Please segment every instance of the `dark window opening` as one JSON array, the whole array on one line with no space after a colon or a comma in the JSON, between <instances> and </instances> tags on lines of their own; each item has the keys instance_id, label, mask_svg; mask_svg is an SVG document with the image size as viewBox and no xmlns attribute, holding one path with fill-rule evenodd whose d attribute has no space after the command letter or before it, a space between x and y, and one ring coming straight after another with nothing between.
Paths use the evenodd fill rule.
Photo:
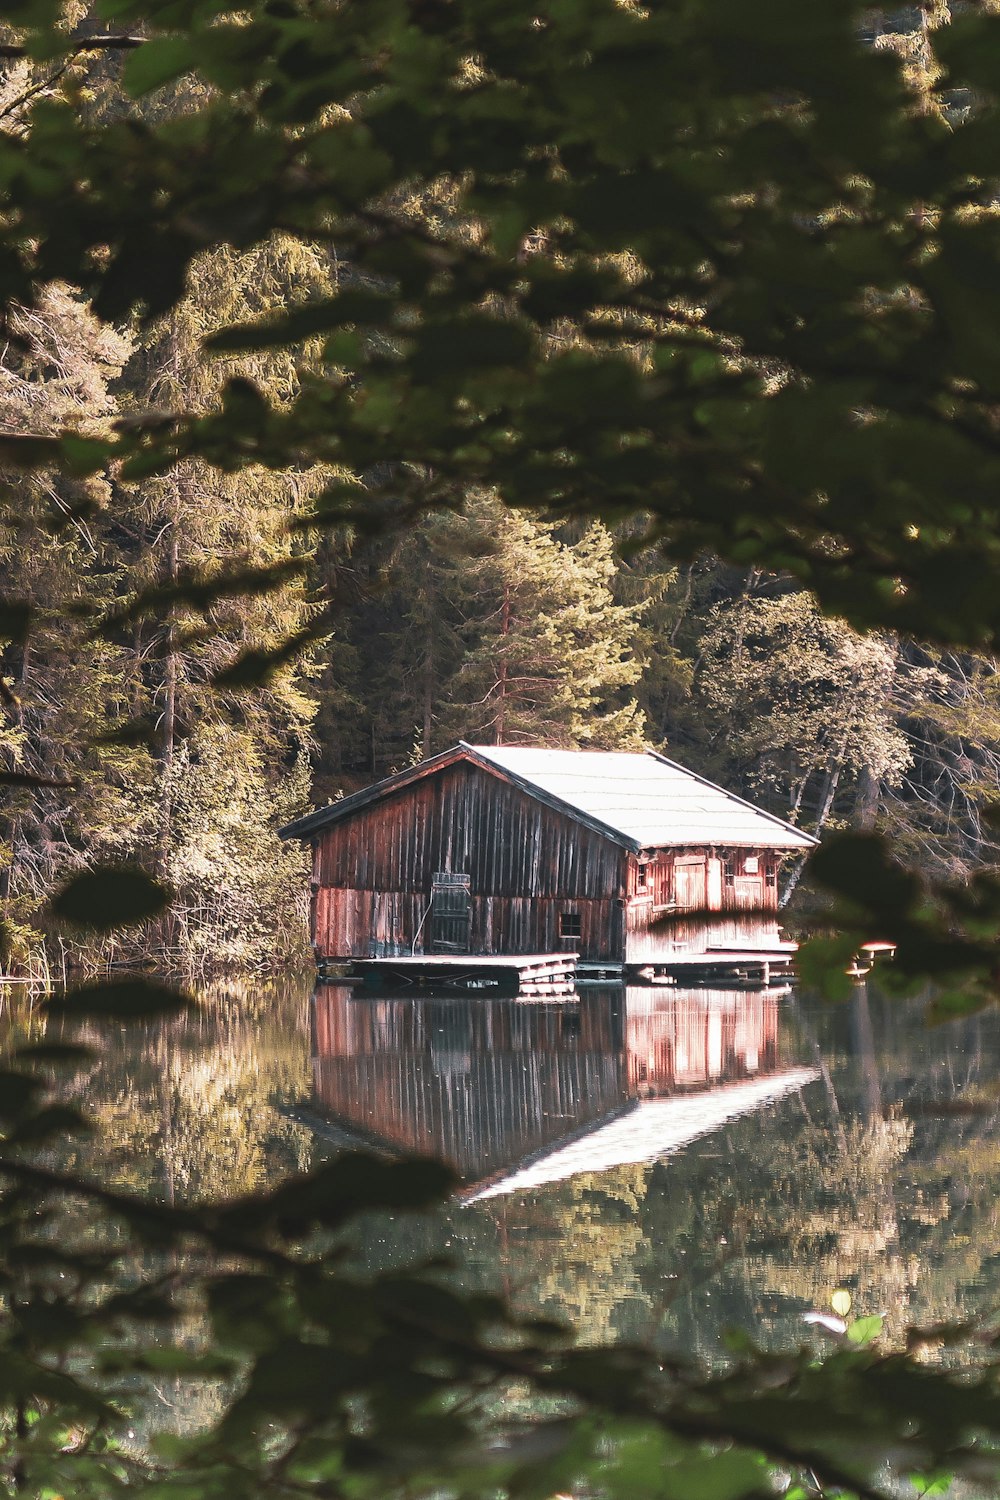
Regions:
<instances>
[{"instance_id":1,"label":"dark window opening","mask_svg":"<svg viewBox=\"0 0 1000 1500\"><path fill-rule=\"evenodd\" d=\"M644 889L647 887L648 875L648 869L646 865L640 864L637 869L637 889Z\"/></svg>"},{"instance_id":2,"label":"dark window opening","mask_svg":"<svg viewBox=\"0 0 1000 1500\"><path fill-rule=\"evenodd\" d=\"M777 885L777 872L774 868L766 870L766 881L768 885L775 886Z\"/></svg>"},{"instance_id":3,"label":"dark window opening","mask_svg":"<svg viewBox=\"0 0 1000 1500\"><path fill-rule=\"evenodd\" d=\"M735 874L734 860L730 859L726 859L723 863L724 882L725 886L730 887L734 886Z\"/></svg>"},{"instance_id":4,"label":"dark window opening","mask_svg":"<svg viewBox=\"0 0 1000 1500\"><path fill-rule=\"evenodd\" d=\"M572 938L576 939L582 937L582 924L580 912L564 912L559 914L559 938Z\"/></svg>"}]
</instances>

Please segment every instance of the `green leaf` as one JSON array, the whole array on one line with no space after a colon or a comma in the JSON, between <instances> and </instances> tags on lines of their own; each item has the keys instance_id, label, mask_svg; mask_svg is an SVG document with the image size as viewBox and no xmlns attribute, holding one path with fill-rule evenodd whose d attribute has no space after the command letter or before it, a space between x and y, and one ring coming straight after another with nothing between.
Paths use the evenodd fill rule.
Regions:
<instances>
[{"instance_id":1,"label":"green leaf","mask_svg":"<svg viewBox=\"0 0 1000 1500\"><path fill-rule=\"evenodd\" d=\"M25 601L3 600L0 604L0 637L14 644L23 644L27 636L35 611L31 604Z\"/></svg>"},{"instance_id":2,"label":"green leaf","mask_svg":"<svg viewBox=\"0 0 1000 1500\"><path fill-rule=\"evenodd\" d=\"M524 367L533 349L532 336L526 328L514 323L477 314L425 325L417 335L410 366L418 380L432 382L499 366Z\"/></svg>"},{"instance_id":3,"label":"green leaf","mask_svg":"<svg viewBox=\"0 0 1000 1500\"><path fill-rule=\"evenodd\" d=\"M52 900L50 908L55 917L79 926L107 932L144 922L163 911L169 902L170 894L166 887L138 867L124 865L94 869L73 878L62 887Z\"/></svg>"},{"instance_id":4,"label":"green leaf","mask_svg":"<svg viewBox=\"0 0 1000 1500\"><path fill-rule=\"evenodd\" d=\"M129 55L123 71L123 80L126 88L133 97L140 97L193 69L198 62L192 39L181 36L163 36L149 39Z\"/></svg>"},{"instance_id":5,"label":"green leaf","mask_svg":"<svg viewBox=\"0 0 1000 1500\"><path fill-rule=\"evenodd\" d=\"M237 352L296 344L323 332L339 328L346 324L380 325L391 321L396 308L396 300L385 295L361 290L348 290L333 298L321 300L288 310L282 317L255 324L238 325L221 330L205 339L205 347L214 351Z\"/></svg>"},{"instance_id":6,"label":"green leaf","mask_svg":"<svg viewBox=\"0 0 1000 1500\"><path fill-rule=\"evenodd\" d=\"M929 1025L938 1025L975 1014L984 1009L990 1002L990 997L971 987L962 989L944 990L934 995L925 1012L925 1019Z\"/></svg>"},{"instance_id":7,"label":"green leaf","mask_svg":"<svg viewBox=\"0 0 1000 1500\"><path fill-rule=\"evenodd\" d=\"M883 1329L884 1319L881 1315L872 1315L854 1320L847 1328L847 1338L850 1342L860 1346L869 1344L880 1335Z\"/></svg>"},{"instance_id":8,"label":"green leaf","mask_svg":"<svg viewBox=\"0 0 1000 1500\"><path fill-rule=\"evenodd\" d=\"M921 893L920 882L913 873L902 868L891 856L885 841L874 835L844 833L827 838L809 860L809 875L822 885L874 913L898 920L908 915Z\"/></svg>"}]
</instances>

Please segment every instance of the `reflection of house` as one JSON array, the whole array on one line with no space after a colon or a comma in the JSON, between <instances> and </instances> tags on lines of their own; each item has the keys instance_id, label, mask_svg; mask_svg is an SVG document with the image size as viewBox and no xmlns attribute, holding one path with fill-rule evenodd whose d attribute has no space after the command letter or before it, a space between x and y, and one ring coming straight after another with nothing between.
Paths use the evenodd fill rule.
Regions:
<instances>
[{"instance_id":1,"label":"reflection of house","mask_svg":"<svg viewBox=\"0 0 1000 1500\"><path fill-rule=\"evenodd\" d=\"M360 958L417 953L524 954L576 952L587 962L641 966L719 950L777 950L777 870L784 854L810 849L814 839L658 755L459 746L287 826L281 834L310 841L313 849L312 934L319 958Z\"/></svg>"},{"instance_id":2,"label":"reflection of house","mask_svg":"<svg viewBox=\"0 0 1000 1500\"><path fill-rule=\"evenodd\" d=\"M785 1069L766 1077L668 1098L648 1099L638 1102L630 1111L602 1124L584 1136L539 1154L535 1159L465 1195L467 1202L532 1190L583 1173L600 1173L625 1164L657 1161L742 1116L754 1112L805 1086L819 1075L816 1068Z\"/></svg>"},{"instance_id":3,"label":"reflection of house","mask_svg":"<svg viewBox=\"0 0 1000 1500\"><path fill-rule=\"evenodd\" d=\"M523 1005L510 1001L408 999L356 1000L341 986L324 986L314 999L314 1103L325 1115L397 1149L444 1157L466 1179L475 1180L499 1171L589 1123L606 1118L627 1101L620 1008L595 993L583 998L579 1006Z\"/></svg>"},{"instance_id":4,"label":"reflection of house","mask_svg":"<svg viewBox=\"0 0 1000 1500\"><path fill-rule=\"evenodd\" d=\"M581 993L579 1007L461 998L359 1000L342 986L323 986L314 999L314 1109L340 1129L383 1147L443 1157L484 1194L631 1161L651 1160L742 1113L757 1108L815 1076L810 1070L779 1069L776 998L724 992L628 989L628 1013L622 1018L621 991Z\"/></svg>"},{"instance_id":5,"label":"reflection of house","mask_svg":"<svg viewBox=\"0 0 1000 1500\"><path fill-rule=\"evenodd\" d=\"M774 993L738 991L632 987L626 990L626 1036L629 1090L636 1098L737 1080L772 1071L777 1063L778 1001Z\"/></svg>"}]
</instances>

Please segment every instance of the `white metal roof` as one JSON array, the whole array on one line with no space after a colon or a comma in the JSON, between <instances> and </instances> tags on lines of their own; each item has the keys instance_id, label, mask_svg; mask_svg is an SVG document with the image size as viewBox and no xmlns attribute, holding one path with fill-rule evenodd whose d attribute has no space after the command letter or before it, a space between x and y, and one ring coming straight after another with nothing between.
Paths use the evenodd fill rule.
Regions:
<instances>
[{"instance_id":1,"label":"white metal roof","mask_svg":"<svg viewBox=\"0 0 1000 1500\"><path fill-rule=\"evenodd\" d=\"M653 752L583 751L468 745L474 754L554 797L640 846L709 845L807 850L817 842L812 836Z\"/></svg>"}]
</instances>

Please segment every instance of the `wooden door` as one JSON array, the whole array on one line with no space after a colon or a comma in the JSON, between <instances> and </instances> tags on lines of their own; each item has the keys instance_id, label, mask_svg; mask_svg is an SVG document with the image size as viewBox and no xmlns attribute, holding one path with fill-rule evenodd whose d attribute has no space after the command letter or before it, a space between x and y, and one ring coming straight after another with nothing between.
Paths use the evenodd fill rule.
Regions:
<instances>
[{"instance_id":1,"label":"wooden door","mask_svg":"<svg viewBox=\"0 0 1000 1500\"><path fill-rule=\"evenodd\" d=\"M739 875L734 877L732 889L735 906L740 909L761 909L764 904L764 879L762 875Z\"/></svg>"},{"instance_id":2,"label":"wooden door","mask_svg":"<svg viewBox=\"0 0 1000 1500\"><path fill-rule=\"evenodd\" d=\"M430 951L468 953L471 921L471 876L464 873L436 872L432 882L430 925Z\"/></svg>"},{"instance_id":3,"label":"wooden door","mask_svg":"<svg viewBox=\"0 0 1000 1500\"><path fill-rule=\"evenodd\" d=\"M702 857L692 858L685 857L677 860L674 867L675 887L675 902L678 907L684 909L704 909L707 902L707 878L706 859Z\"/></svg>"}]
</instances>

